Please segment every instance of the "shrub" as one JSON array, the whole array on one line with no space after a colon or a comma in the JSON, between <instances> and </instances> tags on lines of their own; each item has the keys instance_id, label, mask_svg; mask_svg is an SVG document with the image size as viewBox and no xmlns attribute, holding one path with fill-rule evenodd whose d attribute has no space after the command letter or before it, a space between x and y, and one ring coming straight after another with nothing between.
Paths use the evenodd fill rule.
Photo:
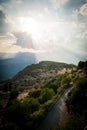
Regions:
<instances>
[{"instance_id":1,"label":"shrub","mask_svg":"<svg viewBox=\"0 0 87 130\"><path fill-rule=\"evenodd\" d=\"M72 78L68 75L69 76L64 77L61 82L61 85L67 84L67 85L71 82Z\"/></svg>"},{"instance_id":2,"label":"shrub","mask_svg":"<svg viewBox=\"0 0 87 130\"><path fill-rule=\"evenodd\" d=\"M55 94L53 90L54 89L44 88L41 93L39 98L39 102L42 104L51 99Z\"/></svg>"},{"instance_id":3,"label":"shrub","mask_svg":"<svg viewBox=\"0 0 87 130\"><path fill-rule=\"evenodd\" d=\"M69 97L67 104L68 105L68 109L71 111L78 113L80 112L80 114L83 110L87 109L87 106L84 104L87 104L87 86L86 88L87 84L87 78L86 77L84 78L78 79L76 85L76 86L73 90L70 96ZM72 105L72 111L71 109L70 105L71 107Z\"/></svg>"}]
</instances>

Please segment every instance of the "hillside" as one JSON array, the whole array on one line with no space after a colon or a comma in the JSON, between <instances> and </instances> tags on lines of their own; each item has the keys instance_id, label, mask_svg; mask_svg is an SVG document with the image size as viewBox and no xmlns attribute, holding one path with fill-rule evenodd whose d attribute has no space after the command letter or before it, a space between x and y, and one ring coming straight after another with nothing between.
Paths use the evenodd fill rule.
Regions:
<instances>
[{"instance_id":1,"label":"hillside","mask_svg":"<svg viewBox=\"0 0 87 130\"><path fill-rule=\"evenodd\" d=\"M0 107L0 128L1 130L6 129L15 130L19 129L20 130L26 130L31 129L31 130L35 129L36 130L39 128L42 130L43 126L43 122L45 121L45 124L49 123L48 122L48 121L44 119L50 119L48 120L53 122L48 124L49 128L49 129L47 128L47 124L45 126L46 130L48 129L48 130L50 130L52 124L52 129L55 127L60 126L57 128L53 130L64 130L68 129L83 130L86 126L86 122L87 106L84 104L87 104L87 99L86 101L87 95L87 87L86 89L87 83L87 62L79 62L77 69L74 65L62 63L47 61L43 61L38 64L34 64L26 67L24 70L19 73L13 78L10 80L1 83L0 86L1 91L0 92L0 100L1 98ZM49 114L52 112L54 118L51 119L52 114ZM64 106L67 107L68 108L64 108ZM66 106L65 105L66 102Z\"/></svg>"},{"instance_id":2,"label":"hillside","mask_svg":"<svg viewBox=\"0 0 87 130\"><path fill-rule=\"evenodd\" d=\"M51 81L51 78L59 76L69 72L73 70L72 69L76 66L75 65L63 63L48 61L43 61L37 64L33 64L28 66L21 71L15 76L13 77L11 81L13 85L14 87L14 85L17 86L27 87L28 85L28 87L31 86L35 86L39 87L44 85L44 82L46 85L46 81L47 83L50 79Z\"/></svg>"},{"instance_id":3,"label":"hillside","mask_svg":"<svg viewBox=\"0 0 87 130\"><path fill-rule=\"evenodd\" d=\"M75 65L63 63L48 61L43 61L37 64L33 64L28 66L11 79L0 83L0 96L1 100L0 105L0 117L1 115L0 122L0 126L2 129L4 128L13 130L13 126L15 126L14 129L17 129L18 126L19 130L29 129L33 130L35 128L39 125L38 123L42 121L45 117L45 116L48 112L57 99L60 95L64 88L65 89L66 89L74 79L71 74L75 67Z\"/></svg>"},{"instance_id":4,"label":"hillside","mask_svg":"<svg viewBox=\"0 0 87 130\"><path fill-rule=\"evenodd\" d=\"M54 70L55 71L56 71L66 68L70 68L74 67L74 65L63 63L48 61L43 61L38 64L33 64L28 66L18 73L14 78L18 79L16 78L22 78L26 75L28 75L34 77L36 74L36 76L40 74L40 72L50 72Z\"/></svg>"},{"instance_id":5,"label":"hillside","mask_svg":"<svg viewBox=\"0 0 87 130\"><path fill-rule=\"evenodd\" d=\"M83 62L81 61L78 63L77 72L73 73L77 75L77 76L74 81L74 86L70 93L68 93L68 97L66 101L66 104L68 115L65 120L65 123L61 123L61 124L58 128L52 129L55 130L87 130L87 61Z\"/></svg>"}]
</instances>

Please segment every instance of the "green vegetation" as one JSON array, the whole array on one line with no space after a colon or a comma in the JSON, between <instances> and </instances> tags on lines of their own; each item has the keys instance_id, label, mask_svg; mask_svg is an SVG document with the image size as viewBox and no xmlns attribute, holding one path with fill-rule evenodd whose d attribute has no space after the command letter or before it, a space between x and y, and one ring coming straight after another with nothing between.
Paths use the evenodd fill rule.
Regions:
<instances>
[{"instance_id":1,"label":"green vegetation","mask_svg":"<svg viewBox=\"0 0 87 130\"><path fill-rule=\"evenodd\" d=\"M87 61L83 62L84 61L80 61L78 64L78 69L83 69L85 74L87 75Z\"/></svg>"},{"instance_id":2,"label":"green vegetation","mask_svg":"<svg viewBox=\"0 0 87 130\"><path fill-rule=\"evenodd\" d=\"M39 89L36 90L32 92L32 90L29 94L29 98L30 97L36 98L40 96L41 90L42 89L37 90Z\"/></svg>"},{"instance_id":3,"label":"green vegetation","mask_svg":"<svg viewBox=\"0 0 87 130\"><path fill-rule=\"evenodd\" d=\"M87 86L86 88L87 84L87 77L83 77L85 78L81 78L77 80L76 86L73 90L70 96L69 95L69 99L67 103L69 111L71 112L72 111L75 113L79 113L86 109L87 109L87 106L85 105L87 102L86 103L87 99L87 94L86 96L87 92Z\"/></svg>"},{"instance_id":4,"label":"green vegetation","mask_svg":"<svg viewBox=\"0 0 87 130\"><path fill-rule=\"evenodd\" d=\"M83 130L86 125L87 121L86 123L87 119L87 104L86 106L87 102L87 86L86 88L87 84L87 77L83 77L85 78L78 79L75 87L72 91L70 95L69 93L69 97L67 101L67 106L69 114L69 117L67 123L59 129L57 130Z\"/></svg>"},{"instance_id":5,"label":"green vegetation","mask_svg":"<svg viewBox=\"0 0 87 130\"><path fill-rule=\"evenodd\" d=\"M51 99L54 95L54 91L53 90L48 88L44 88L41 93L39 98L39 102L42 104Z\"/></svg>"},{"instance_id":6,"label":"green vegetation","mask_svg":"<svg viewBox=\"0 0 87 130\"><path fill-rule=\"evenodd\" d=\"M78 64L78 69L82 69L86 67L87 67L87 61L83 62L84 61L80 61Z\"/></svg>"},{"instance_id":7,"label":"green vegetation","mask_svg":"<svg viewBox=\"0 0 87 130\"><path fill-rule=\"evenodd\" d=\"M57 93L57 89L60 87L61 83L60 84L62 77L57 78L59 77L55 78L51 79L52 80L48 82L45 86L48 88L49 88L53 89L55 93Z\"/></svg>"},{"instance_id":8,"label":"green vegetation","mask_svg":"<svg viewBox=\"0 0 87 130\"><path fill-rule=\"evenodd\" d=\"M45 83L49 81L48 79L53 78L53 74L55 78L57 74L58 76L58 71L65 68L67 69L68 68L72 69L72 68L76 66L72 64L70 64L63 63L48 61L43 61L37 64L33 64L29 66L28 66L23 70L20 72L13 78L12 83L12 84L16 86L20 85L18 86L23 86L23 85L27 87L28 86L32 86L36 84L40 84L38 85L42 84L40 85L43 86L43 83ZM40 82L41 81L42 81L44 82Z\"/></svg>"},{"instance_id":9,"label":"green vegetation","mask_svg":"<svg viewBox=\"0 0 87 130\"><path fill-rule=\"evenodd\" d=\"M72 78L68 75L64 77L61 82L62 85L69 85L69 84L72 80Z\"/></svg>"},{"instance_id":10,"label":"green vegetation","mask_svg":"<svg viewBox=\"0 0 87 130\"><path fill-rule=\"evenodd\" d=\"M73 79L69 74L65 73L60 75L60 73L58 76L58 70L60 70L64 68L73 68L74 66L75 65L70 65L63 63L53 62L48 61L44 62L40 62L39 64L32 65L27 67L22 71L15 76L12 80L7 83L7 82L4 83L4 87L3 89L5 93L8 93L9 91L9 100L6 107L4 108L3 117L0 125L0 129L3 130L3 129L8 130L31 130L35 129L45 117L47 113L52 107L56 100L64 88L68 86ZM25 90L29 90L29 92L28 96L21 100L18 100L17 98L18 94L19 94ZM3 106L1 106L1 109L3 109Z\"/></svg>"},{"instance_id":11,"label":"green vegetation","mask_svg":"<svg viewBox=\"0 0 87 130\"><path fill-rule=\"evenodd\" d=\"M59 95L62 90L63 90L64 86L63 84L63 87L62 88L63 80L68 78L65 77L67 76L62 76L58 78L54 78L50 80L52 81L50 81L45 85L48 85L48 87L45 86L40 89L37 89L30 92L28 96L21 101L18 101L16 98L16 97L18 93L18 91L16 90L11 91L10 98L7 107L5 111L4 117L3 124L4 125L3 128L5 128L4 126L8 126L8 129L12 129L10 128L16 124L15 129L16 130L17 127L20 130L20 129L24 129L25 128L27 130L27 129L31 129L31 130L37 127L39 122L40 123L43 120L48 111L50 110L52 105L56 99L55 97ZM64 84L66 84L67 80L63 82L65 83Z\"/></svg>"},{"instance_id":12,"label":"green vegetation","mask_svg":"<svg viewBox=\"0 0 87 130\"><path fill-rule=\"evenodd\" d=\"M44 118L47 113L51 108L52 104L54 103L56 99L64 88L65 87L71 82L71 79L69 75L64 75L66 76L60 76L59 78L55 78L51 79L46 85L48 85L41 88L42 89L37 89L30 92L28 96L21 101L18 101L16 98L18 91L15 90L11 91L10 98L11 101L8 102L10 102L6 109L4 116L4 118L3 125L5 122L6 126L6 127L11 128L13 124L14 126L16 123L15 130L16 130L17 127L20 130L25 128L26 130L29 129L35 129L38 125Z\"/></svg>"},{"instance_id":13,"label":"green vegetation","mask_svg":"<svg viewBox=\"0 0 87 130\"><path fill-rule=\"evenodd\" d=\"M84 68L87 68L87 61L85 62L80 61L78 65L78 69L81 69L82 74L84 71L84 75L81 77L79 73L78 76L78 77L76 81L75 80L75 85L73 90L69 93L68 98L68 100L66 102L68 113L69 113L68 118L65 124L61 125L60 128L56 128L53 130L84 130L85 126L86 128L87 122L87 73L85 73Z\"/></svg>"},{"instance_id":14,"label":"green vegetation","mask_svg":"<svg viewBox=\"0 0 87 130\"><path fill-rule=\"evenodd\" d=\"M16 98L18 95L18 91L16 90L12 90L10 93L10 98L11 100Z\"/></svg>"}]
</instances>

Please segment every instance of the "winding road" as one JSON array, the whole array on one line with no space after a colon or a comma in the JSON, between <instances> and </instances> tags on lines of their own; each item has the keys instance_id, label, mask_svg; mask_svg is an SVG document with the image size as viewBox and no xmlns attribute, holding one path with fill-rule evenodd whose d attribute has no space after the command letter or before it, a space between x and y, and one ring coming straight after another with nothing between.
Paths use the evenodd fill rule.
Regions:
<instances>
[{"instance_id":1,"label":"winding road","mask_svg":"<svg viewBox=\"0 0 87 130\"><path fill-rule=\"evenodd\" d=\"M65 101L67 98L67 94L72 90L73 86L72 86L70 87L69 87L65 89L61 92L60 96L57 100L55 104L51 110L52 111L49 111L46 117L40 125L38 129L39 130L50 130L60 125L60 123L65 119L63 118L67 115L66 104L65 106Z\"/></svg>"}]
</instances>

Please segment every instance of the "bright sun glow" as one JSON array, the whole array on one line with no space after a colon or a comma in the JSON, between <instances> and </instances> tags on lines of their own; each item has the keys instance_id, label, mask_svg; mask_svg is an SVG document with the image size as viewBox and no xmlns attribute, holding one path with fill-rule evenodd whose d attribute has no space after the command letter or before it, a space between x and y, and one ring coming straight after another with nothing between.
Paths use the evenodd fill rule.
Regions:
<instances>
[{"instance_id":1,"label":"bright sun glow","mask_svg":"<svg viewBox=\"0 0 87 130\"><path fill-rule=\"evenodd\" d=\"M35 20L31 18L23 17L18 18L19 20L19 27L21 31L30 33L33 37L34 38L35 38L38 37L36 38L40 37L41 33L41 31L39 23Z\"/></svg>"},{"instance_id":2,"label":"bright sun glow","mask_svg":"<svg viewBox=\"0 0 87 130\"><path fill-rule=\"evenodd\" d=\"M43 15L43 19L32 17L19 17L17 18L18 22L17 26L16 28L20 31L29 33L33 39L35 43L34 47L35 46L39 46L39 42L41 47L42 44L42 47L44 43L45 44L49 43L49 41L53 43L54 43L56 39L66 39L66 35L68 39L68 36L69 38L71 33L68 32L70 32L69 28L69 24L65 23L62 21L57 21L54 19L51 20ZM41 42L42 41L44 42Z\"/></svg>"}]
</instances>

